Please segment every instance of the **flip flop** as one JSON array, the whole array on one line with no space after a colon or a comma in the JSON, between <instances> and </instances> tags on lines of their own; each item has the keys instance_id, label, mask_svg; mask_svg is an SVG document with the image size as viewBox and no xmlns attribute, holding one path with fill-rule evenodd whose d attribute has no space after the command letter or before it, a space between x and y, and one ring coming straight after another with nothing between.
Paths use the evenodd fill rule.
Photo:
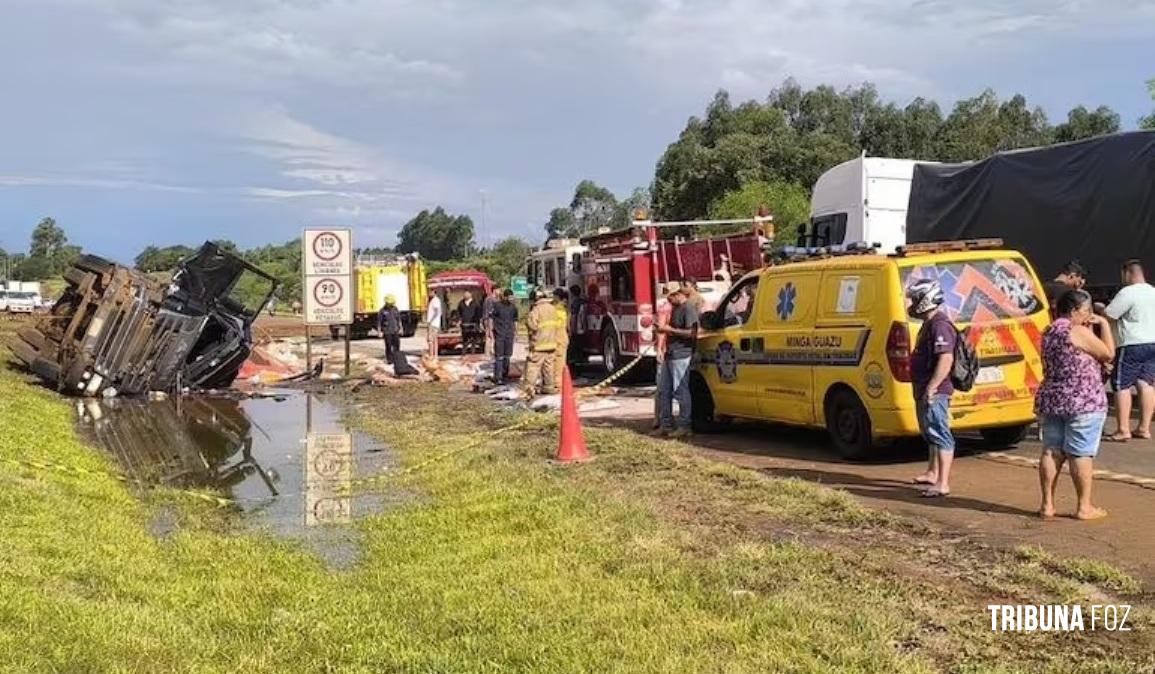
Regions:
<instances>
[{"instance_id":1,"label":"flip flop","mask_svg":"<svg viewBox=\"0 0 1155 674\"><path fill-rule=\"evenodd\" d=\"M1114 433L1103 437L1103 441L1107 442L1116 443L1124 443L1128 442L1132 439L1132 435L1122 435L1118 433Z\"/></svg>"},{"instance_id":2,"label":"flip flop","mask_svg":"<svg viewBox=\"0 0 1155 674\"><path fill-rule=\"evenodd\" d=\"M944 492L938 491L937 489L929 489L922 493L920 497L927 498L944 498L950 495L950 491Z\"/></svg>"},{"instance_id":3,"label":"flip flop","mask_svg":"<svg viewBox=\"0 0 1155 674\"><path fill-rule=\"evenodd\" d=\"M919 476L911 479L909 483L916 485L929 485L934 484L934 480Z\"/></svg>"},{"instance_id":4,"label":"flip flop","mask_svg":"<svg viewBox=\"0 0 1155 674\"><path fill-rule=\"evenodd\" d=\"M1151 433L1144 433L1134 430L1131 437L1135 439L1145 440L1149 440L1153 437Z\"/></svg>"}]
</instances>

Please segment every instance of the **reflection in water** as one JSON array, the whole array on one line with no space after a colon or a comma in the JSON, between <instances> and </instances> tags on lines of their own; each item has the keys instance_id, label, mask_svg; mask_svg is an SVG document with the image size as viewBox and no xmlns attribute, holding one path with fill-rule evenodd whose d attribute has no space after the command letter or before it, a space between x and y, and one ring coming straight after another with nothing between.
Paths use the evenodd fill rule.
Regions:
<instances>
[{"instance_id":1,"label":"reflection in water","mask_svg":"<svg viewBox=\"0 0 1155 674\"><path fill-rule=\"evenodd\" d=\"M278 397L237 400L223 397L193 396L154 401L122 399L78 401L79 428L88 441L110 453L130 479L140 484L217 489L236 501L247 522L284 534L320 524L345 522L381 508L382 495L348 495L355 478L375 474L387 469L390 454L367 437L349 432L341 423L337 407L303 393L286 392Z\"/></svg>"},{"instance_id":2,"label":"reflection in water","mask_svg":"<svg viewBox=\"0 0 1155 674\"><path fill-rule=\"evenodd\" d=\"M77 402L82 432L89 440L112 454L128 477L139 484L218 488L225 491L257 474L271 496L277 496L276 474L268 474L252 456L252 423L236 400L210 397L189 397L158 401L112 400L86 400Z\"/></svg>"}]
</instances>

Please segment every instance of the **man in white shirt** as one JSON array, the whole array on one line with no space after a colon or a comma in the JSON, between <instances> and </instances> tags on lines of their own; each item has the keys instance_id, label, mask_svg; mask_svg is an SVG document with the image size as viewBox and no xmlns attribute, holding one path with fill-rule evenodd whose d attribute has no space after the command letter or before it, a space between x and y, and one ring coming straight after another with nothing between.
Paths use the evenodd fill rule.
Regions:
<instances>
[{"instance_id":1,"label":"man in white shirt","mask_svg":"<svg viewBox=\"0 0 1155 674\"><path fill-rule=\"evenodd\" d=\"M1112 441L1124 442L1133 437L1147 439L1151 437L1152 418L1155 413L1155 287L1147 283L1141 263L1133 258L1122 265L1122 281L1124 286L1103 312L1113 321L1118 335L1118 348L1111 380L1115 392L1118 427L1115 433L1107 438ZM1140 424L1132 431L1130 417L1132 406L1132 390L1136 386L1139 394Z\"/></svg>"},{"instance_id":2,"label":"man in white shirt","mask_svg":"<svg viewBox=\"0 0 1155 674\"><path fill-rule=\"evenodd\" d=\"M429 296L426 313L427 332L428 344L428 353L430 358L437 359L439 354L438 345L438 340L441 329L443 314L443 308L441 299L436 292L431 290Z\"/></svg>"}]
</instances>

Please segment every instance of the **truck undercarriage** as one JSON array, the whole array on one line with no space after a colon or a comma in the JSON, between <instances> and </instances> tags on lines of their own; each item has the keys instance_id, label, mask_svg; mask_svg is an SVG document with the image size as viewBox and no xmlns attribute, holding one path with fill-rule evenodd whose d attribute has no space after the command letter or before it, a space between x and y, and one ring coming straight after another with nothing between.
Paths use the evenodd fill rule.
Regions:
<instances>
[{"instance_id":1,"label":"truck undercarriage","mask_svg":"<svg viewBox=\"0 0 1155 674\"><path fill-rule=\"evenodd\" d=\"M22 329L10 346L15 355L34 373L62 393L83 396L118 394L137 395L153 391L177 392L186 389L210 389L230 386L252 348L251 324L279 285L273 277L214 244L206 243L196 254L180 262L169 285L142 273L92 255L81 256L65 274L68 287L49 313L38 320L34 327ZM256 284L246 284L252 297L247 305L237 298L238 281L248 274Z\"/></svg>"}]
</instances>

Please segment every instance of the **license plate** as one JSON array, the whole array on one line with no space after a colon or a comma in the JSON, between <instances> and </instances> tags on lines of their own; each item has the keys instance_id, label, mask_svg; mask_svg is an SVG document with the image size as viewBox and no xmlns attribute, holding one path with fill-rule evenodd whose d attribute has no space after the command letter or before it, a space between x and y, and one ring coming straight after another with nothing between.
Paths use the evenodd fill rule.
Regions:
<instances>
[{"instance_id":1,"label":"license plate","mask_svg":"<svg viewBox=\"0 0 1155 674\"><path fill-rule=\"evenodd\" d=\"M998 384L1004 382L1004 374L1001 367L995 366L981 367L975 379L976 385Z\"/></svg>"}]
</instances>

